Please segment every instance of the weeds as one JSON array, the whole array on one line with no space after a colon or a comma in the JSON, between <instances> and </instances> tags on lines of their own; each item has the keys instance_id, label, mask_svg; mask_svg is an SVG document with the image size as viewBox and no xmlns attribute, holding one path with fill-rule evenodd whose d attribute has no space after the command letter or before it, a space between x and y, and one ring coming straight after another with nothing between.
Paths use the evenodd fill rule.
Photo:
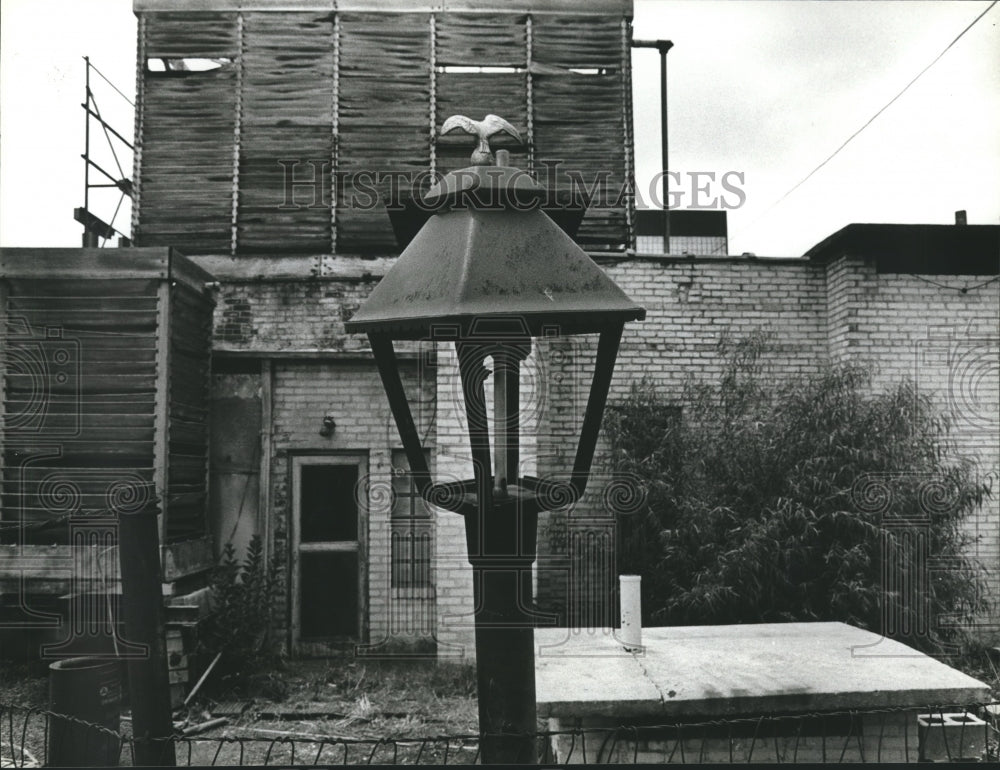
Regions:
<instances>
[{"instance_id":1,"label":"weeds","mask_svg":"<svg viewBox=\"0 0 1000 770\"><path fill-rule=\"evenodd\" d=\"M265 561L260 537L255 535L248 546L246 558L241 562L237 560L234 545L226 544L222 561L212 574L212 611L200 625L197 649L200 658L207 662L221 652L217 673L206 684L217 690L223 682L264 692L273 699L281 699L285 690L282 680L271 670L280 660L271 639L272 618L279 581L279 567L274 559Z\"/></svg>"},{"instance_id":2,"label":"weeds","mask_svg":"<svg viewBox=\"0 0 1000 770\"><path fill-rule=\"evenodd\" d=\"M952 454L948 420L914 384L903 381L879 394L871 391L872 371L858 366L833 367L812 376L771 378L762 362L770 341L762 334L724 345L725 368L716 384L688 384L679 402L668 402L647 381L635 386L625 403L609 411L607 423L618 470L637 474L647 485L647 507L637 515L622 518L623 568L643 575L643 606L647 622L686 624L838 620L881 632L929 651L956 651L962 635L956 628L986 611L984 569L972 559L963 519L991 495L991 478L981 478L972 462ZM930 572L931 559L946 562L950 569Z\"/></svg>"}]
</instances>

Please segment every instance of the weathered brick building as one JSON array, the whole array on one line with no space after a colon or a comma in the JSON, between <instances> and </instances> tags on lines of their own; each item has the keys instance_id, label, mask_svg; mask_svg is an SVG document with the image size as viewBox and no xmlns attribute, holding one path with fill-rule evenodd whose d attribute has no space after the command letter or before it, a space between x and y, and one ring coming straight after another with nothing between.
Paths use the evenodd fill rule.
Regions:
<instances>
[{"instance_id":1,"label":"weathered brick building","mask_svg":"<svg viewBox=\"0 0 1000 770\"><path fill-rule=\"evenodd\" d=\"M493 144L509 149L513 164L547 175L551 187L604 174L612 199L585 214L576 238L592 252L623 253L634 244L633 200L616 194L632 174L630 54L631 2L604 0L580 7L557 0L538 2L298 2L289 10L269 2L139 0L134 236L137 245L175 245L219 280L214 334L210 520L217 547L261 533L269 552L285 560L287 581L277 616L292 651L315 654L331 643L359 643L372 653L386 649L386 641L407 648L448 650L444 617L467 613L471 594L459 517L432 512L410 492L398 439L365 339L345 335L343 326L398 252L397 233L384 202L398 203L394 183L406 198L413 175L468 166L469 143L463 137L439 136L440 125L451 114L501 114L521 132L521 140L500 138ZM458 423L443 404L449 401L449 354L413 347L407 355L405 385L419 399L418 422L438 473L459 473L465 453Z\"/></svg>"},{"instance_id":2,"label":"weathered brick building","mask_svg":"<svg viewBox=\"0 0 1000 770\"><path fill-rule=\"evenodd\" d=\"M647 309L646 321L626 327L609 401L626 396L631 382L647 376L666 394L680 394L685 377L716 381L724 363L716 347L723 334L738 338L758 330L773 332L775 344L765 361L772 373L805 374L842 361L876 365L875 389L909 378L952 415L956 450L979 460L979 473L996 479L1000 464L1000 338L1000 284L997 279L1000 250L1000 226L852 224L816 245L803 258L707 257L640 255L599 261L632 298ZM613 576L609 559L594 563L613 536L614 519L599 486L592 487L574 515L556 517L540 569L543 597L556 606L577 602L576 612L613 623ZM1000 515L996 496L967 523L976 540L975 555L991 572L990 586L1000 590ZM554 472L560 467L559 453L569 451L574 421L561 419L555 409L548 428L556 461L547 467ZM565 369L564 383L575 381L572 373L584 370L592 355L591 347L576 344L561 349L559 368ZM570 593L574 575L586 575L602 589ZM556 383L550 405L581 396L562 392ZM995 619L983 618L983 632L996 634ZM932 563L928 570L947 569L949 565ZM603 530L605 543L594 537Z\"/></svg>"},{"instance_id":3,"label":"weathered brick building","mask_svg":"<svg viewBox=\"0 0 1000 770\"><path fill-rule=\"evenodd\" d=\"M585 178L606 170L613 190L632 176L631 2L616 0L571 4L556 0L422 2L300 0L288 11L263 0L135 0L139 19L134 234L138 246L173 245L217 279L212 360L210 522L216 548L261 534L268 552L283 559L285 580L276 618L292 653L315 654L348 642L364 653L433 651L440 656L472 655L472 590L460 517L429 509L409 491L399 440L365 339L344 334L343 325L399 253L386 202L393 188L379 173L443 171L466 165L467 141L437 135L442 121L453 113L502 115L522 131L522 142L508 141L514 163L542 175L549 160L564 162L550 180L565 187L572 170ZM633 201L613 198L587 212L576 239L649 314L626 330L611 397L620 396L639 375L650 375L670 391L689 375L712 377L721 365L715 349L721 334L770 329L780 341L771 365L787 372L810 372L838 360L876 359L886 380L906 373L940 392L970 422L963 439L989 472L997 470L997 247L999 227L849 226L798 259L681 256L637 253ZM544 520L537 583L539 595L580 622L607 623L612 602L614 495L596 472L590 492L574 512ZM584 342L554 339L541 344L525 369L525 412L538 444L521 448L524 460L540 473L564 471L583 409L580 368L592 353ZM470 475L452 352L423 345L407 349L403 379L437 474ZM996 501L975 520L982 561L999 566Z\"/></svg>"}]
</instances>

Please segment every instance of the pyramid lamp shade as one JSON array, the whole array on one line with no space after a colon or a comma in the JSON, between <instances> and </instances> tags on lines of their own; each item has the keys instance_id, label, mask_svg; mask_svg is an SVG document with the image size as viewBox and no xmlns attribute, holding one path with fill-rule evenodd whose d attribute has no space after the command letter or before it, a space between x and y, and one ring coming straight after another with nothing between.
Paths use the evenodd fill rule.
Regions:
<instances>
[{"instance_id":1,"label":"pyramid lamp shade","mask_svg":"<svg viewBox=\"0 0 1000 770\"><path fill-rule=\"evenodd\" d=\"M522 170L509 166L503 150L496 166L483 133L471 167L448 173L422 198L422 205L433 212L346 326L347 332L367 334L417 489L428 503L464 515L468 558L473 567L482 760L487 763L535 763L534 625L539 617L532 608L530 570L535 559L538 513L575 503L585 491L624 324L644 318L645 310L633 302L543 210L550 193ZM520 475L519 440L520 363L531 353L533 338L580 334L599 334L593 379L573 466L565 482ZM456 347L475 478L434 484L403 387L394 345L395 340L430 340ZM495 434L491 443L485 385L492 378ZM472 134L495 115L481 122L468 121Z\"/></svg>"}]
</instances>

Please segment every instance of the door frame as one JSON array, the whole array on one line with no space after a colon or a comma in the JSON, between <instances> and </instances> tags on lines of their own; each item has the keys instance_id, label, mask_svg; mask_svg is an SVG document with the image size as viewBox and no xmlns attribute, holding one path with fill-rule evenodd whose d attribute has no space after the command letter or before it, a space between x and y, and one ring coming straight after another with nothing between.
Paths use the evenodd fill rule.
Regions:
<instances>
[{"instance_id":1,"label":"door frame","mask_svg":"<svg viewBox=\"0 0 1000 770\"><path fill-rule=\"evenodd\" d=\"M333 450L329 451L302 451L289 454L289 485L291 489L289 519L289 563L290 609L289 645L292 656L312 656L321 657L367 641L369 633L368 612L368 517L369 511L367 495L357 497L358 535L357 547L358 561L358 638L338 637L328 639L303 641L301 637L300 574L300 539L301 467L310 465L355 466L358 470L358 484L362 485L369 471L369 452L365 450ZM306 550L354 550L336 548L312 549Z\"/></svg>"}]
</instances>

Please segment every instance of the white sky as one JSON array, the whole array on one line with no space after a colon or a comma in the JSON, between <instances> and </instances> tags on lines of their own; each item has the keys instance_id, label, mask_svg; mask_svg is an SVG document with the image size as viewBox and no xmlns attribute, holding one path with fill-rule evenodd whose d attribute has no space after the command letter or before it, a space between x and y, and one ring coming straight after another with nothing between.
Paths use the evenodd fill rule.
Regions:
<instances>
[{"instance_id":1,"label":"white sky","mask_svg":"<svg viewBox=\"0 0 1000 770\"><path fill-rule=\"evenodd\" d=\"M689 172L743 172L746 204L729 212L730 252L769 256L797 255L849 222L952 223L956 209L967 209L970 224L1000 223L1000 8L994 8L906 93L819 172L778 206L770 207L891 99L987 6L990 2L807 2L635 0L634 37L671 39L675 46L668 55L670 163L689 187L679 207L691 204ZM81 229L71 214L83 201L83 55L87 55L130 98L135 92L135 21L129 0L0 0L0 244L8 246L78 246ZM633 57L634 68L637 184L644 199L660 163L659 104L659 57L655 50L637 50ZM92 83L102 114L123 133L132 136L132 108L98 78ZM91 209L109 219L119 196L111 192L91 200ZM101 135L91 136L98 163L118 175ZM120 215L115 225L127 232L128 218ZM710 197L726 192L716 184Z\"/></svg>"}]
</instances>

